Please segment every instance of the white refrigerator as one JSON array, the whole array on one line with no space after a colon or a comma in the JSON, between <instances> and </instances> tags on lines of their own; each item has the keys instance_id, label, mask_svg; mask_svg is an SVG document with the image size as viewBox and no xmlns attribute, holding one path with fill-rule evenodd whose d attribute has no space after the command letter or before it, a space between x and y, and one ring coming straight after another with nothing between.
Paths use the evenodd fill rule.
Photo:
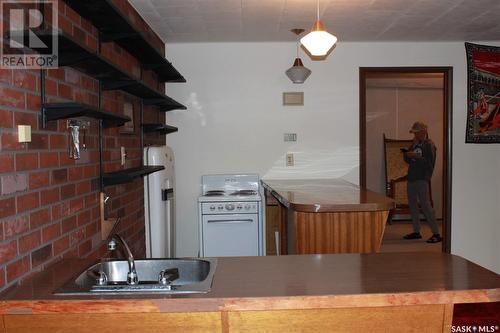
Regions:
<instances>
[{"instance_id":1,"label":"white refrigerator","mask_svg":"<svg viewBox=\"0 0 500 333\"><path fill-rule=\"evenodd\" d=\"M144 165L153 166L164 166L165 169L150 174L144 177L144 195L146 254L147 258L162 258L175 257L175 209L174 190L175 186L174 157L173 150L169 147L164 145L162 146L150 146L144 148Z\"/></svg>"}]
</instances>

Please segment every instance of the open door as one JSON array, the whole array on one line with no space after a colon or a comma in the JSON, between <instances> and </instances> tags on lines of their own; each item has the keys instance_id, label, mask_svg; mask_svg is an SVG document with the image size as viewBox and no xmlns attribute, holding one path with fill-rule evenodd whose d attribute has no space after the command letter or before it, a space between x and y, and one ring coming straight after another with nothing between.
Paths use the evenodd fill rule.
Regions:
<instances>
[{"instance_id":1,"label":"open door","mask_svg":"<svg viewBox=\"0 0 500 333\"><path fill-rule=\"evenodd\" d=\"M396 143L411 140L413 136L408 131L414 121L423 121L429 125L429 135L438 148L439 154L431 185L433 202L438 218L442 219L442 232L443 238L442 251L450 253L451 235L451 155L452 75L452 67L405 67L383 68L360 68L360 185L369 189L392 197L398 193L404 197L404 175L395 175L390 180L386 173L387 159L386 142ZM392 217L398 220L409 220L409 215L403 209L392 211ZM401 201L399 208L404 208ZM391 189L390 181L394 180ZM422 221L422 225L426 225L426 221Z\"/></svg>"}]
</instances>

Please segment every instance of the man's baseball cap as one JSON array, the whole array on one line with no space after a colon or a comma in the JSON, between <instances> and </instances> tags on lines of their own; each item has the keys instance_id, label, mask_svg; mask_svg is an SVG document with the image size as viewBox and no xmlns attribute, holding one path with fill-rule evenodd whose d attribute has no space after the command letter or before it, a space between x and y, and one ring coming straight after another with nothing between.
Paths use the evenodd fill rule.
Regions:
<instances>
[{"instance_id":1,"label":"man's baseball cap","mask_svg":"<svg viewBox=\"0 0 500 333\"><path fill-rule=\"evenodd\" d=\"M409 132L411 133L415 133L428 130L427 129L427 125L425 123L417 121L412 126Z\"/></svg>"}]
</instances>

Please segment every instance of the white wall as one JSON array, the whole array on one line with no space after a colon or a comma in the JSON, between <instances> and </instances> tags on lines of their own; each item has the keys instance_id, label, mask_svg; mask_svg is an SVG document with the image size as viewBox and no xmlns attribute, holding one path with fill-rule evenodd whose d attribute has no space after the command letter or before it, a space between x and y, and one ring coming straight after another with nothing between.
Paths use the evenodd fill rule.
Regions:
<instances>
[{"instance_id":1,"label":"white wall","mask_svg":"<svg viewBox=\"0 0 500 333\"><path fill-rule=\"evenodd\" d=\"M295 47L293 43L200 43L196 44L167 44L167 56L188 81L184 84L167 84L168 94L188 107L188 111L172 111L167 114L168 123L179 127L179 132L167 135L167 143L172 146L176 155L177 215L177 252L179 256L193 256L198 254L197 197L200 192L200 177L204 173L256 172L269 178L285 177L316 178L341 176L351 181L358 182L359 100L359 66L454 66L453 89L453 133L452 252L500 273L500 251L498 239L500 235L499 210L500 181L498 175L500 168L500 145L464 145L464 135L466 115L466 71L464 43L340 43L325 61L313 62L303 55L304 64L313 71L304 85L293 85L283 73L293 62ZM305 91L305 107L285 107L281 105L283 91ZM295 152L296 167L287 169L283 166L285 152ZM297 132L298 144L283 143L283 132Z\"/></svg>"}]
</instances>

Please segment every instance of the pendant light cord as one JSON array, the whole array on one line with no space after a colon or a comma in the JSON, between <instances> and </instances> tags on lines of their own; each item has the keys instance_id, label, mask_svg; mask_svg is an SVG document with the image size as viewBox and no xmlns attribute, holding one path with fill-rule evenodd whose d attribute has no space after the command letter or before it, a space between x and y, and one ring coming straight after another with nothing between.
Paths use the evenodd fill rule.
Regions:
<instances>
[{"instance_id":1,"label":"pendant light cord","mask_svg":"<svg viewBox=\"0 0 500 333\"><path fill-rule=\"evenodd\" d=\"M299 56L299 38L297 34L296 47L297 59Z\"/></svg>"},{"instance_id":2,"label":"pendant light cord","mask_svg":"<svg viewBox=\"0 0 500 333\"><path fill-rule=\"evenodd\" d=\"M317 0L317 20L319 20L320 16L319 6L320 4L320 0Z\"/></svg>"}]
</instances>

